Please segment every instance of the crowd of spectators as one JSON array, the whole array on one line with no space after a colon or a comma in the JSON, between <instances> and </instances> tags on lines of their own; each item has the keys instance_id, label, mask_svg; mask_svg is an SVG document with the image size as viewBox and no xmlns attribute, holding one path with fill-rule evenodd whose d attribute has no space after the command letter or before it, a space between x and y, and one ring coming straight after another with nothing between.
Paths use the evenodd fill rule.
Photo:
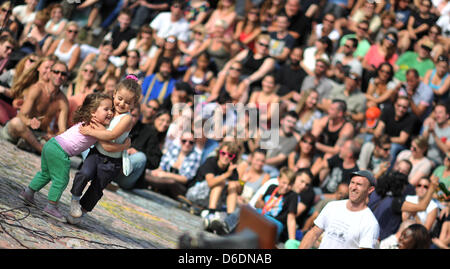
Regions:
<instances>
[{"instance_id":1,"label":"crowd of spectators","mask_svg":"<svg viewBox=\"0 0 450 269\"><path fill-rule=\"evenodd\" d=\"M40 153L44 142L71 127L73 114L90 92L112 93L119 81L132 74L138 78L142 88L140 103L133 108L134 126L130 134L131 145L128 150L132 171L128 176L122 175L114 182L122 189L146 188L200 206L205 230L221 234L233 233L241 205L254 206L278 226L278 241L291 246L302 239L302 235L314 227L314 221L327 203L348 198L351 175L360 170L371 171L378 182L369 198L369 205L380 226L379 246L389 248L449 248L450 234L448 196L432 184L435 178L450 191L450 79L449 72L450 40L450 2L445 0L171 0L90 0L84 1L26 0L22 1L0 1L0 111L1 137L26 150ZM52 66L61 62L66 64L67 72L55 71ZM237 104L246 105L244 116L238 113ZM267 133L278 138L276 145L267 140Z\"/></svg>"}]
</instances>

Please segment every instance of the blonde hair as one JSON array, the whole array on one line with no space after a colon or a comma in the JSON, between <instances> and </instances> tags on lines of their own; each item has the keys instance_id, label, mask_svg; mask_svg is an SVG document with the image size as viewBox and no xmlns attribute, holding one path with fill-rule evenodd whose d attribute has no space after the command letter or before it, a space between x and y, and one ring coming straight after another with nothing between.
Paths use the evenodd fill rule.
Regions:
<instances>
[{"instance_id":1,"label":"blonde hair","mask_svg":"<svg viewBox=\"0 0 450 269\"><path fill-rule=\"evenodd\" d=\"M289 181L289 185L292 185L294 183L295 177L295 172L289 168L287 167L282 167L280 170L279 178L282 178L280 177L285 176Z\"/></svg>"},{"instance_id":2,"label":"blonde hair","mask_svg":"<svg viewBox=\"0 0 450 269\"><path fill-rule=\"evenodd\" d=\"M297 105L295 109L295 111L297 114L301 114L300 113L305 107L306 102L311 93L317 93L317 91L316 90L311 88L312 89L309 89L302 94L300 100L299 100Z\"/></svg>"},{"instance_id":3,"label":"blonde hair","mask_svg":"<svg viewBox=\"0 0 450 269\"><path fill-rule=\"evenodd\" d=\"M85 67L89 65L92 66L95 72L95 75L93 81L86 85L87 86L93 85L96 81L97 71L96 73L95 64L92 62L85 62L78 70L77 75L73 82L75 85L73 89L72 90L72 95L75 95L83 90L84 85L82 84L86 81L84 81L84 77L82 74Z\"/></svg>"},{"instance_id":4,"label":"blonde hair","mask_svg":"<svg viewBox=\"0 0 450 269\"><path fill-rule=\"evenodd\" d=\"M417 145L420 149L425 150L428 148L428 139L426 137L422 136L419 136L415 138L414 137L413 142L417 144Z\"/></svg>"},{"instance_id":5,"label":"blonde hair","mask_svg":"<svg viewBox=\"0 0 450 269\"><path fill-rule=\"evenodd\" d=\"M66 36L67 34L66 33L68 28L72 26L76 26L77 28L78 29L79 29L79 25L76 23L78 22L72 21L69 22L65 24L67 25L65 25L64 30L59 36L65 39L68 36Z\"/></svg>"}]
</instances>

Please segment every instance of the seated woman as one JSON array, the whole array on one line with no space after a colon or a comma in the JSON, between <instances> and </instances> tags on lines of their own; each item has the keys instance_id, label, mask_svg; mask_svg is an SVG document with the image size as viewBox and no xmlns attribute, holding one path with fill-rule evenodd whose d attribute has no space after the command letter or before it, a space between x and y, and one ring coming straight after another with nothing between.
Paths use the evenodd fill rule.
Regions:
<instances>
[{"instance_id":1,"label":"seated woman","mask_svg":"<svg viewBox=\"0 0 450 269\"><path fill-rule=\"evenodd\" d=\"M156 46L154 50L153 48L152 50L153 39L153 31L151 27L147 25L144 25L139 28L139 32L137 33L137 37L131 39L128 45L127 50L127 51L134 50L138 50L141 57L140 61L140 65L146 62L150 57L152 57L156 50Z\"/></svg>"},{"instance_id":2,"label":"seated woman","mask_svg":"<svg viewBox=\"0 0 450 269\"><path fill-rule=\"evenodd\" d=\"M241 77L245 80L243 80L246 90L252 85L258 86L262 78L268 73L272 71L275 67L275 60L269 56L269 46L270 38L267 34L262 34L258 36L256 43L255 51L249 50L251 49L246 49L240 52L227 63L224 68L221 72L226 73L231 66L235 62L239 62L242 64ZM252 89L250 87L250 92Z\"/></svg>"},{"instance_id":3,"label":"seated woman","mask_svg":"<svg viewBox=\"0 0 450 269\"><path fill-rule=\"evenodd\" d=\"M46 53L46 56L53 55L57 55L58 59L67 64L69 71L72 71L77 65L80 58L81 50L79 44L76 43L76 40L79 29L77 23L72 21L72 22L67 23L66 29L61 39L57 39L53 41L50 47Z\"/></svg>"},{"instance_id":4,"label":"seated woman","mask_svg":"<svg viewBox=\"0 0 450 269\"><path fill-rule=\"evenodd\" d=\"M22 33L20 44L20 51L26 54L34 52L40 56L44 56L49 47L52 42L52 39L50 34L45 31L45 25L49 19L48 15L43 11L39 11L36 15L34 20L26 25Z\"/></svg>"},{"instance_id":5,"label":"seated woman","mask_svg":"<svg viewBox=\"0 0 450 269\"><path fill-rule=\"evenodd\" d=\"M244 20L237 22L235 31L234 32L233 39L236 40L235 44L237 44L239 49L243 49L248 48L251 50L255 50L255 43L256 39L261 32L260 22L259 18L260 10L257 6L252 6L246 13Z\"/></svg>"},{"instance_id":6,"label":"seated woman","mask_svg":"<svg viewBox=\"0 0 450 269\"><path fill-rule=\"evenodd\" d=\"M294 109L297 113L299 115L299 119L296 124L295 128L297 132L301 135L303 135L312 129L313 123L316 119L321 118L322 114L318 108L317 109L317 104L319 96L318 92L313 89L309 89L311 90L304 91L300 96L298 103L293 103L290 99L286 101L288 105L287 110L291 110ZM286 96L283 98L288 98L292 96Z\"/></svg>"},{"instance_id":7,"label":"seated woman","mask_svg":"<svg viewBox=\"0 0 450 269\"><path fill-rule=\"evenodd\" d=\"M183 53L181 61L183 65L189 66L193 63L193 59L192 55L202 47L204 42L205 42L206 36L206 31L204 26L202 25L197 25L192 29L191 34L189 40L186 45L187 46L181 46L180 45L179 50Z\"/></svg>"},{"instance_id":8,"label":"seated woman","mask_svg":"<svg viewBox=\"0 0 450 269\"><path fill-rule=\"evenodd\" d=\"M69 107L68 126L73 126L72 118L75 112L82 104L85 98L88 94L92 93L97 90L99 86L97 82L97 76L95 67L93 63L87 62L81 66L77 73L76 77L73 82L70 83L66 94L69 102Z\"/></svg>"},{"instance_id":9,"label":"seated woman","mask_svg":"<svg viewBox=\"0 0 450 269\"><path fill-rule=\"evenodd\" d=\"M274 74L268 74L263 78L262 83L262 90L253 92L249 99L248 105L251 107L256 107L259 112L259 117L266 121L267 126L264 127L270 126L271 119L275 112L277 107L271 104L279 104L280 98L276 93L277 89L276 79Z\"/></svg>"},{"instance_id":10,"label":"seated woman","mask_svg":"<svg viewBox=\"0 0 450 269\"><path fill-rule=\"evenodd\" d=\"M26 71L36 63L39 59L36 54L33 53L20 60L14 69L9 70L0 75L0 81L2 85L0 85L0 124L3 125L8 121L16 116L17 112L17 108L13 107L13 93L11 89L14 82Z\"/></svg>"},{"instance_id":11,"label":"seated woman","mask_svg":"<svg viewBox=\"0 0 450 269\"><path fill-rule=\"evenodd\" d=\"M309 74L307 75L315 76L314 71L317 59L324 59L330 62L330 57L332 53L333 49L333 44L330 38L326 36L323 36L316 41L314 46L305 49L303 56L303 60L300 62L300 66Z\"/></svg>"},{"instance_id":12,"label":"seated woman","mask_svg":"<svg viewBox=\"0 0 450 269\"><path fill-rule=\"evenodd\" d=\"M83 60L82 65L88 62L93 62L100 84L104 84L107 77L111 75L115 75L116 67L111 63L109 59L113 51L113 47L111 41L103 41L100 46L98 53L91 53Z\"/></svg>"},{"instance_id":13,"label":"seated woman","mask_svg":"<svg viewBox=\"0 0 450 269\"><path fill-rule=\"evenodd\" d=\"M430 232L432 228L437 219L438 213L438 204L433 200L431 200L426 209L426 210L418 212L411 213L407 212L403 212L403 217L402 215L403 220L409 219L413 219L418 223L424 225ZM421 178L418 183L415 187L416 195L410 195L406 196L405 200L412 203L417 204L424 199L427 191L431 184L430 179L426 178Z\"/></svg>"},{"instance_id":14,"label":"seated woman","mask_svg":"<svg viewBox=\"0 0 450 269\"><path fill-rule=\"evenodd\" d=\"M392 65L386 62L384 62L377 68L376 72L376 76L370 79L369 82L367 92L365 93L366 101L366 107L369 108L375 106L381 109L387 104L392 103L394 96L395 98L397 84L392 80L394 72Z\"/></svg>"},{"instance_id":15,"label":"seated woman","mask_svg":"<svg viewBox=\"0 0 450 269\"><path fill-rule=\"evenodd\" d=\"M427 34L428 35L423 36L421 40L420 41L415 43L414 48L416 52L420 44L424 41L431 41L434 45L431 52L431 57L435 62L437 61L439 56L441 55L445 55L449 52L450 48L449 44L450 40L449 41L448 35L443 37L442 32L442 28L435 24L430 27L430 28Z\"/></svg>"},{"instance_id":16,"label":"seated woman","mask_svg":"<svg viewBox=\"0 0 450 269\"><path fill-rule=\"evenodd\" d=\"M147 59L147 61L142 65L141 70L146 73L147 76L153 74L157 70L160 65L160 61L166 58L172 61L173 70L176 70L180 65L181 56L181 52L178 50L177 39L175 36L170 36L165 39L164 45L162 47L158 48L153 57Z\"/></svg>"},{"instance_id":17,"label":"seated woman","mask_svg":"<svg viewBox=\"0 0 450 269\"><path fill-rule=\"evenodd\" d=\"M210 86L214 85L215 79L213 72L209 68L210 58L207 53L202 53L197 57L196 64L189 67L184 76L183 81L188 83L192 88L194 90L194 94L199 95L205 95L204 101L210 94Z\"/></svg>"},{"instance_id":18,"label":"seated woman","mask_svg":"<svg viewBox=\"0 0 450 269\"><path fill-rule=\"evenodd\" d=\"M185 18L189 23L189 29L194 29L197 25L202 25L207 18L208 16L211 12L209 1L201 0L192 0L194 1L189 1L187 5Z\"/></svg>"},{"instance_id":19,"label":"seated woman","mask_svg":"<svg viewBox=\"0 0 450 269\"><path fill-rule=\"evenodd\" d=\"M394 33L387 33L384 39L377 44L372 45L362 61L363 68L373 73L379 67L381 63L387 62L393 66L398 58L398 54L396 53L397 45L397 35Z\"/></svg>"},{"instance_id":20,"label":"seated woman","mask_svg":"<svg viewBox=\"0 0 450 269\"><path fill-rule=\"evenodd\" d=\"M190 56L194 58L206 51L209 55L214 65L214 69L215 73L216 73L223 69L226 63L231 57L231 50L232 36L225 32L227 26L225 21L219 20L214 23L214 32L209 34L207 38L199 48L191 53L190 52Z\"/></svg>"},{"instance_id":21,"label":"seated woman","mask_svg":"<svg viewBox=\"0 0 450 269\"><path fill-rule=\"evenodd\" d=\"M179 140L169 146L166 153L162 156L160 164L158 168L147 173L146 175L146 179L151 188L176 200L179 195L185 195L187 188L188 182L194 178L200 165L201 153L195 146L195 141L193 133L189 131L184 131Z\"/></svg>"},{"instance_id":22,"label":"seated woman","mask_svg":"<svg viewBox=\"0 0 450 269\"><path fill-rule=\"evenodd\" d=\"M410 150L404 150L399 153L396 159L397 161L405 159L410 161L412 164L412 169L408 177L409 183L414 186L418 184L419 180L424 177L428 177L432 171L432 164L430 160L424 155L427 150L428 146L428 141L423 137L419 136L412 140Z\"/></svg>"},{"instance_id":23,"label":"seated woman","mask_svg":"<svg viewBox=\"0 0 450 269\"><path fill-rule=\"evenodd\" d=\"M289 154L288 159L288 166L292 171L296 172L302 168L311 168L314 162L315 146L316 138L310 132L306 132L302 137L300 141L297 146L297 149Z\"/></svg>"},{"instance_id":24,"label":"seated woman","mask_svg":"<svg viewBox=\"0 0 450 269\"><path fill-rule=\"evenodd\" d=\"M242 85L240 77L242 69L242 64L239 62L234 62L228 70L227 72L220 72L216 81L211 89L211 95L208 97L207 102L212 102L217 99L220 95L227 95L231 97L233 103L241 102L245 103L248 98L245 94L245 87L242 87Z\"/></svg>"},{"instance_id":25,"label":"seated woman","mask_svg":"<svg viewBox=\"0 0 450 269\"><path fill-rule=\"evenodd\" d=\"M234 28L234 24L237 14L235 11L235 0L219 0L217 7L213 12L205 24L204 23L206 30L207 34L211 34L215 32L215 23L220 20L224 21L226 26L225 33L232 34L233 28Z\"/></svg>"},{"instance_id":26,"label":"seated woman","mask_svg":"<svg viewBox=\"0 0 450 269\"><path fill-rule=\"evenodd\" d=\"M449 68L449 63L450 65L449 59L444 55L442 55L437 58L437 61L433 70L429 70L424 77L423 82L427 85L433 89L434 95L434 99L437 103L442 102L446 102L449 98L450 81Z\"/></svg>"},{"instance_id":27,"label":"seated woman","mask_svg":"<svg viewBox=\"0 0 450 269\"><path fill-rule=\"evenodd\" d=\"M250 154L247 161L241 162L237 168L239 175L242 187L242 193L238 197L238 205L243 205L247 204L259 188L265 184L270 178L269 174L268 174L263 171L263 167L265 163L266 155L266 151L262 149L257 149Z\"/></svg>"},{"instance_id":28,"label":"seated woman","mask_svg":"<svg viewBox=\"0 0 450 269\"><path fill-rule=\"evenodd\" d=\"M116 68L115 76L120 80L124 79L128 75L135 75L139 80L140 85L145 77L145 73L140 70L139 65L141 57L139 51L135 49L131 50L128 50L127 52L125 64L120 68Z\"/></svg>"},{"instance_id":29,"label":"seated woman","mask_svg":"<svg viewBox=\"0 0 450 269\"><path fill-rule=\"evenodd\" d=\"M3 29L8 30L12 33L13 37L16 37L19 29L19 23L11 17L11 10L10 12L11 7L11 3L10 1L6 1L1 4L0 9L0 20L3 24ZM6 16L10 16L7 19Z\"/></svg>"},{"instance_id":30,"label":"seated woman","mask_svg":"<svg viewBox=\"0 0 450 269\"><path fill-rule=\"evenodd\" d=\"M67 19L63 17L63 8L61 4L57 3L55 3L48 7L50 11L50 18L46 25L45 26L46 31L50 34L55 37L58 37L64 30L66 26L67 20Z\"/></svg>"}]
</instances>

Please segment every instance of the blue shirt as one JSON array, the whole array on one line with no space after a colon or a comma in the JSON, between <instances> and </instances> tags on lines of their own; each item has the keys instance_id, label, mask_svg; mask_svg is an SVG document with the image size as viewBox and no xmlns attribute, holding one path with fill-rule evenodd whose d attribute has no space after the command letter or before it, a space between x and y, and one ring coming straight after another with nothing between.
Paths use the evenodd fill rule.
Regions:
<instances>
[{"instance_id":1,"label":"blue shirt","mask_svg":"<svg viewBox=\"0 0 450 269\"><path fill-rule=\"evenodd\" d=\"M146 77L143 82L142 85L142 94L144 98L141 102L146 103L150 100L154 99L158 99L158 100L161 104L165 98L169 96L172 92L176 81L174 78L169 79L167 89L164 95L160 96L161 91L166 81L159 81L156 77L152 89L149 89L150 85L151 85L156 74L152 74L152 75ZM148 90L150 90L150 92L148 98L144 100L146 95Z\"/></svg>"}]
</instances>

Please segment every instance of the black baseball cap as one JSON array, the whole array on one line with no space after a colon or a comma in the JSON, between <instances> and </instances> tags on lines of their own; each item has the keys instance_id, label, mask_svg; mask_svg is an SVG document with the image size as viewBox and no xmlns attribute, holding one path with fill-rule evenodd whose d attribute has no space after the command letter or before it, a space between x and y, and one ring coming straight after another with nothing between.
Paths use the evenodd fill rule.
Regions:
<instances>
[{"instance_id":1,"label":"black baseball cap","mask_svg":"<svg viewBox=\"0 0 450 269\"><path fill-rule=\"evenodd\" d=\"M361 170L359 171L353 172L351 173L352 177L355 176L359 176L367 178L369 182L372 186L375 186L376 184L376 180L372 173L369 171L365 170Z\"/></svg>"}]
</instances>

